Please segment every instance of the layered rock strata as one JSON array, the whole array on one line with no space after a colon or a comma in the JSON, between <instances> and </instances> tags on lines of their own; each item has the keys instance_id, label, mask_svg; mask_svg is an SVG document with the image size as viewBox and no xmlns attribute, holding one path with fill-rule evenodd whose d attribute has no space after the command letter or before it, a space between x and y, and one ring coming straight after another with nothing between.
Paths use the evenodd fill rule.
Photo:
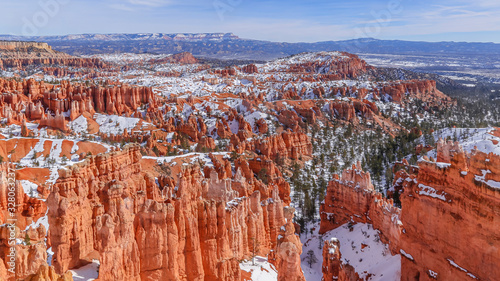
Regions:
<instances>
[{"instance_id":1,"label":"layered rock strata","mask_svg":"<svg viewBox=\"0 0 500 281\"><path fill-rule=\"evenodd\" d=\"M394 207L393 200L384 198L381 193L375 191L369 173L362 170L359 162L357 165L353 165L352 169L344 170L341 176L337 176L328 184L325 200L320 207L320 211L321 221L319 233L323 233L336 228L348 222L357 223L371 223L373 227L381 232L381 240L389 245L392 253L397 253L399 250L399 238L402 228L402 224L400 220L401 209Z\"/></svg>"},{"instance_id":2,"label":"layered rock strata","mask_svg":"<svg viewBox=\"0 0 500 281\"><path fill-rule=\"evenodd\" d=\"M130 146L123 150L89 158L83 163L61 171L60 176L48 201L49 208L50 238L54 252L53 263L57 272L62 272L89 262L92 257L98 256L100 261L99 280L240 280L239 260L251 257L254 243L259 245L258 254L265 255L276 248L280 229L286 222L283 211L284 205L276 187L267 187L271 196L263 202L259 190L241 198L232 188L233 178L219 179L218 174L211 173L210 179L205 179L197 166L190 166L183 169L177 179L164 177L156 183L153 176L141 170L139 146ZM239 181L240 186L247 181L243 179ZM296 247L300 250L300 242Z\"/></svg>"},{"instance_id":3,"label":"layered rock strata","mask_svg":"<svg viewBox=\"0 0 500 281\"><path fill-rule=\"evenodd\" d=\"M53 50L47 43L35 42L5 41L0 41L0 69L13 68L22 70L31 66L49 66L54 65L76 67L101 68L105 67L107 65L98 59L90 58L82 58L71 56L67 54Z\"/></svg>"},{"instance_id":4,"label":"layered rock strata","mask_svg":"<svg viewBox=\"0 0 500 281\"><path fill-rule=\"evenodd\" d=\"M440 140L437 145L437 163L425 160L420 161L418 170L403 169L399 175L402 180L404 192L401 197L404 232L401 236L400 246L402 255L402 280L495 280L495 276L500 276L500 241L499 231L500 225L500 156L493 153L486 153L475 149L469 153L465 152L459 144Z\"/></svg>"}]
</instances>

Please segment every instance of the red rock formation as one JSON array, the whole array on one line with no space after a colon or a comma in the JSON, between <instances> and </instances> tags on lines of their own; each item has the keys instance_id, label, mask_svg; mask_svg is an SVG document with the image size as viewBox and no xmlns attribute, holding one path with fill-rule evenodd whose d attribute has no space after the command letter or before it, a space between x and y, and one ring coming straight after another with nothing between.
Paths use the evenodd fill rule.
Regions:
<instances>
[{"instance_id":1,"label":"red rock formation","mask_svg":"<svg viewBox=\"0 0 500 281\"><path fill-rule=\"evenodd\" d=\"M295 227L292 221L294 216L295 209L290 207L286 207L283 212L287 223L284 226L280 231L280 235L278 238L278 243L275 252L273 252L274 259L278 273L278 281L305 281L300 264L300 256L302 252L302 245L299 236L295 234Z\"/></svg>"},{"instance_id":2,"label":"red rock formation","mask_svg":"<svg viewBox=\"0 0 500 281\"><path fill-rule=\"evenodd\" d=\"M196 146L196 151L201 152L213 151L216 147L214 140L212 137L209 137L203 136L200 140L197 147Z\"/></svg>"},{"instance_id":3,"label":"red rock formation","mask_svg":"<svg viewBox=\"0 0 500 281\"><path fill-rule=\"evenodd\" d=\"M0 270L0 276L1 280L18 280L13 277L19 278L23 278L38 271L39 267L46 264L47 257L45 240L46 232L45 226L41 225L38 228L30 227L26 231L22 231L29 225L35 222L46 213L47 207L43 201L33 198L29 198L25 193L21 184L17 181L11 181L17 177L14 167L9 168L9 164L4 163L0 165L0 221L2 225L0 227L0 269L5 268L5 272ZM12 244L15 238L25 241L28 236L30 244ZM12 257L11 251L14 247L16 256ZM15 275L11 271L15 272Z\"/></svg>"},{"instance_id":4,"label":"red rock formation","mask_svg":"<svg viewBox=\"0 0 500 281\"><path fill-rule=\"evenodd\" d=\"M68 131L67 125L67 121L66 121L64 116L57 111L54 117L51 115L45 116L44 115L40 121L40 126L44 126L60 130L64 132Z\"/></svg>"},{"instance_id":5,"label":"red rock formation","mask_svg":"<svg viewBox=\"0 0 500 281\"><path fill-rule=\"evenodd\" d=\"M438 145L438 159L451 163L432 162L424 160L420 161L418 170L414 169L409 173L403 170L394 181L403 181L404 192L401 197L402 207L401 219L404 225L404 233L401 237L400 246L404 255L402 259L402 280L470 280L493 280L495 276L500 276L500 251L498 235L498 229L500 225L500 214L498 208L500 204L500 190L498 186L500 179L500 157L492 153L488 154L480 151L473 151L468 155L458 144L439 140ZM476 251L470 249L481 249Z\"/></svg>"},{"instance_id":6,"label":"red rock formation","mask_svg":"<svg viewBox=\"0 0 500 281\"><path fill-rule=\"evenodd\" d=\"M327 78L333 80L337 80L349 78L355 78L364 73L369 69L373 68L364 61L355 55L343 52L332 55L326 52L320 52L315 55L325 59L316 59L302 63L292 64L289 70L290 72L307 73L316 73L321 74Z\"/></svg>"},{"instance_id":7,"label":"red rock formation","mask_svg":"<svg viewBox=\"0 0 500 281\"><path fill-rule=\"evenodd\" d=\"M358 275L352 266L344 264L341 259L340 243L337 238L332 238L328 241L324 241L323 252L323 262L322 266L323 280L353 281L360 280Z\"/></svg>"},{"instance_id":8,"label":"red rock formation","mask_svg":"<svg viewBox=\"0 0 500 281\"><path fill-rule=\"evenodd\" d=\"M223 69L217 69L211 70L212 73L218 75L219 75L223 78L236 75L236 70L233 68L228 68L230 67Z\"/></svg>"},{"instance_id":9,"label":"red rock formation","mask_svg":"<svg viewBox=\"0 0 500 281\"><path fill-rule=\"evenodd\" d=\"M22 116L17 113L25 109L27 120L40 120L41 125L64 131L67 131L65 118L62 114L69 111L70 121L83 114L88 114L92 115L96 112L131 116L142 104L149 104L148 114L156 117L157 98L153 93L151 88L145 87L133 87L125 84L102 86L86 86L62 81L60 85L53 85L35 81L34 79L24 80L20 82L0 79L0 91L5 93L0 99L1 116L8 118L8 122L22 122ZM55 116L44 114L48 108Z\"/></svg>"},{"instance_id":10,"label":"red rock formation","mask_svg":"<svg viewBox=\"0 0 500 281\"><path fill-rule=\"evenodd\" d=\"M324 203L321 204L320 209L321 222L319 233L323 233L336 228L348 222L352 222L371 223L375 229L381 230L381 239L384 243L389 244L392 253L397 253L399 249L398 245L402 227L399 217L401 212L399 208L394 207L393 200L382 198L382 194L375 191L369 173L362 171L360 163L353 165L352 169L344 170L341 177L337 177L329 183Z\"/></svg>"},{"instance_id":11,"label":"red rock formation","mask_svg":"<svg viewBox=\"0 0 500 281\"><path fill-rule=\"evenodd\" d=\"M36 221L45 214L47 208L43 201L34 198L30 198L24 191L22 186L18 180L13 186L9 180L15 177L8 177L8 173L16 173L14 167L9 168L9 163L2 163L0 166L0 221L5 223L10 216L8 208L12 208L12 203L9 207L9 198L15 198L15 202L16 226L22 229L24 229L34 221ZM15 188L14 197L8 195L12 192L12 188ZM3 257L0 252L0 257Z\"/></svg>"},{"instance_id":12,"label":"red rock formation","mask_svg":"<svg viewBox=\"0 0 500 281\"><path fill-rule=\"evenodd\" d=\"M28 137L29 135L29 131L27 127L26 121L27 120L23 118L22 124L21 127L21 136L24 137Z\"/></svg>"},{"instance_id":13,"label":"red rock formation","mask_svg":"<svg viewBox=\"0 0 500 281\"><path fill-rule=\"evenodd\" d=\"M184 168L179 175L172 178L163 177L158 179L160 186L156 184L154 178L141 169L139 146L130 146L123 151L89 158L84 163L72 166L70 170L62 171L48 200L49 207L50 238L54 252L53 263L57 272L63 272L68 269L85 263L97 252L100 262L99 280L240 280L239 260L250 257L253 240L261 245L259 254L264 255L276 246L279 229L286 223L282 211L284 205L275 186L262 187L270 195L268 200L261 201L261 192L252 192L249 197L237 197L232 185L239 186L246 185L247 180L241 176L230 178L220 178L214 169L207 180L196 166ZM221 163L214 166L227 166Z\"/></svg>"},{"instance_id":14,"label":"red rock formation","mask_svg":"<svg viewBox=\"0 0 500 281\"><path fill-rule=\"evenodd\" d=\"M199 141L201 137L205 135L207 132L207 130L202 118L191 115L185 123L182 119L178 124L177 127L174 127L176 131L186 135L191 138L192 141L197 142Z\"/></svg>"},{"instance_id":15,"label":"red rock formation","mask_svg":"<svg viewBox=\"0 0 500 281\"><path fill-rule=\"evenodd\" d=\"M187 52L184 52L176 54L160 59L156 59L148 61L153 64L175 63L182 64L194 64L198 63L198 61L191 53Z\"/></svg>"},{"instance_id":16,"label":"red rock formation","mask_svg":"<svg viewBox=\"0 0 500 281\"><path fill-rule=\"evenodd\" d=\"M264 134L270 131L267 124L265 120L263 119L258 119L255 123L256 129L260 134Z\"/></svg>"},{"instance_id":17,"label":"red rock formation","mask_svg":"<svg viewBox=\"0 0 500 281\"><path fill-rule=\"evenodd\" d=\"M246 150L251 151L255 151L270 158L275 161L277 161L286 158L297 160L300 158L312 157L312 145L307 135L303 133L298 133L287 131L279 135L275 135L261 139L254 139L250 141L245 141L241 142L237 139L232 139L231 143L236 149L237 153L242 153Z\"/></svg>"},{"instance_id":18,"label":"red rock formation","mask_svg":"<svg viewBox=\"0 0 500 281\"><path fill-rule=\"evenodd\" d=\"M54 51L47 43L10 41L0 41L0 69L10 68L23 69L30 66L39 65L59 65L75 67L103 68L107 65L100 60L93 58L82 58L76 57L60 52Z\"/></svg>"},{"instance_id":19,"label":"red rock formation","mask_svg":"<svg viewBox=\"0 0 500 281\"><path fill-rule=\"evenodd\" d=\"M408 97L416 98L428 104L426 106L446 106L454 103L452 99L448 96L444 94L436 88L436 82L432 80L411 80L409 81L399 82L384 86L380 89L376 91L377 95L382 96L387 93L391 98L393 102L400 103L404 102Z\"/></svg>"},{"instance_id":20,"label":"red rock formation","mask_svg":"<svg viewBox=\"0 0 500 281\"><path fill-rule=\"evenodd\" d=\"M279 122L281 123L295 132L300 132L302 131L301 126L304 126L304 123L300 117L299 119L299 117L295 111L289 110L282 110L277 117Z\"/></svg>"},{"instance_id":21,"label":"red rock formation","mask_svg":"<svg viewBox=\"0 0 500 281\"><path fill-rule=\"evenodd\" d=\"M356 124L360 122L359 121L356 116L356 112L354 107L352 103L346 102L332 102L328 104L328 112L333 116L339 119L354 123L352 124Z\"/></svg>"},{"instance_id":22,"label":"red rock formation","mask_svg":"<svg viewBox=\"0 0 500 281\"><path fill-rule=\"evenodd\" d=\"M63 275L60 275L55 272L54 267L50 266L41 266L36 274L31 275L25 278L24 281L73 281L73 277L71 273L72 272L67 272Z\"/></svg>"},{"instance_id":23,"label":"red rock formation","mask_svg":"<svg viewBox=\"0 0 500 281\"><path fill-rule=\"evenodd\" d=\"M241 71L249 74L257 73L259 72L257 66L254 64L250 64L248 65L247 65L241 68Z\"/></svg>"}]
</instances>

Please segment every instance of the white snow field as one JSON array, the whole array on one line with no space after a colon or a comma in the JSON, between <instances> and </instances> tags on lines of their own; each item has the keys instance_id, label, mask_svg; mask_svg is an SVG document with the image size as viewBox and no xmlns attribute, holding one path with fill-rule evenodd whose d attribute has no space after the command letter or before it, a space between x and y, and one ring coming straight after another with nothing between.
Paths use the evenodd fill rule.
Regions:
<instances>
[{"instance_id":1,"label":"white snow field","mask_svg":"<svg viewBox=\"0 0 500 281\"><path fill-rule=\"evenodd\" d=\"M306 280L311 281L320 281L322 277L322 261L323 241L327 241L334 237L340 240L340 245L341 258L344 263L352 265L361 278L366 278L369 274L373 274L366 280L375 281L399 281L401 274L401 255L392 256L387 245L381 242L379 238L379 231L374 229L371 224L363 224L359 223L354 225L351 232L346 224L343 225L322 235L318 235L319 224L316 225L315 230L312 235L308 235L302 234L301 240L304 245L301 257L302 263L302 267ZM313 250L318 262L313 264L310 268L305 258L309 250ZM361 244L367 245L363 250Z\"/></svg>"}]
</instances>

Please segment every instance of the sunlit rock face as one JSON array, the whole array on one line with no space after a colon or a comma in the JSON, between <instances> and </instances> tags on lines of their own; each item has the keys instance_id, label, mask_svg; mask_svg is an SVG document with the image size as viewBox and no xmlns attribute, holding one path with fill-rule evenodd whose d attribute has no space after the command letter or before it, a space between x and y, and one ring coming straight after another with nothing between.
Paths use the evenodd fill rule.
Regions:
<instances>
[{"instance_id":1,"label":"sunlit rock face","mask_svg":"<svg viewBox=\"0 0 500 281\"><path fill-rule=\"evenodd\" d=\"M266 255L272 249L282 253L285 246L278 238L282 225L287 229L286 236L291 247L298 254L292 255L293 260L280 255L278 273L286 275L295 264L293 276L302 277L299 257L302 245L294 233L295 229L291 222L293 213L285 220L287 212L276 185L263 187L271 194L268 200L262 201L258 190L245 197L238 197L238 193L231 187L234 179L242 185L241 172L234 178L221 178L213 169L206 180L200 169L195 166L183 168L178 182L160 178L157 185L152 177L141 169L139 148L133 145L123 150L89 158L67 170L62 170L53 192L49 197L49 222L51 226L50 237L54 253L53 264L57 272L62 272L85 263L92 257L100 257L99 280L240 280L239 260L252 257L254 244L259 245L257 254Z\"/></svg>"},{"instance_id":2,"label":"sunlit rock face","mask_svg":"<svg viewBox=\"0 0 500 281\"><path fill-rule=\"evenodd\" d=\"M500 276L500 264L499 235L498 230L500 226L500 155L473 149L470 153L465 152L459 144L440 140L437 145L437 160L443 162L420 161L418 171L400 173L400 178L404 180L404 192L401 197L402 207L402 220L404 227L400 245L403 254L402 263L402 280L475 280L493 280L491 276ZM475 252L469 249L480 249Z\"/></svg>"}]
</instances>

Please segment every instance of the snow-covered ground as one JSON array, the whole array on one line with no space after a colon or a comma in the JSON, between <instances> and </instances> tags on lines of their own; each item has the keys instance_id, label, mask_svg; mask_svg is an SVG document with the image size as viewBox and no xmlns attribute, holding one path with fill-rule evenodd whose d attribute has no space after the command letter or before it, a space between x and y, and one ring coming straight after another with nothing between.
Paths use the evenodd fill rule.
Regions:
<instances>
[{"instance_id":1,"label":"snow-covered ground","mask_svg":"<svg viewBox=\"0 0 500 281\"><path fill-rule=\"evenodd\" d=\"M175 160L178 159L190 158L190 164L197 163L200 161L203 162L205 166L208 166L213 167L213 163L209 156L209 153L202 153L192 152L194 153L189 153L181 155L171 156L156 157L152 156L143 156L143 159L151 159L156 160L158 164L171 163ZM210 154L215 155L220 155L227 156L231 153L227 152L213 152ZM188 162L184 164L188 165Z\"/></svg>"},{"instance_id":2,"label":"snow-covered ground","mask_svg":"<svg viewBox=\"0 0 500 281\"><path fill-rule=\"evenodd\" d=\"M115 115L111 115L95 114L94 119L98 123L100 127L99 132L106 134L111 134L115 135L119 134L123 134L125 129L130 133L136 126L140 120L139 118L123 117Z\"/></svg>"},{"instance_id":3,"label":"snow-covered ground","mask_svg":"<svg viewBox=\"0 0 500 281\"><path fill-rule=\"evenodd\" d=\"M273 281L277 280L277 270L273 265L268 262L267 258L258 256L254 259L255 264L254 266L252 260L248 261L243 261L240 265L240 269L247 272L251 272L251 281Z\"/></svg>"},{"instance_id":4,"label":"snow-covered ground","mask_svg":"<svg viewBox=\"0 0 500 281\"><path fill-rule=\"evenodd\" d=\"M70 271L73 275L73 280L76 281L90 281L94 280L98 278L98 271L100 263L98 260L93 260L93 262L85 266L81 267L77 269L70 270Z\"/></svg>"},{"instance_id":5,"label":"snow-covered ground","mask_svg":"<svg viewBox=\"0 0 500 281\"><path fill-rule=\"evenodd\" d=\"M27 180L21 180L20 182L23 188L24 193L33 198L39 198L38 190L37 189L38 185L37 184Z\"/></svg>"},{"instance_id":6,"label":"snow-covered ground","mask_svg":"<svg viewBox=\"0 0 500 281\"><path fill-rule=\"evenodd\" d=\"M470 152L475 146L479 150L486 153L493 153L500 156L500 137L493 136L490 132L491 132L495 129L491 127L489 128L448 128L436 131L433 135L436 141L440 138L446 139L448 137L452 139L452 140L456 139L463 147L465 151ZM431 157L436 155L430 154Z\"/></svg>"},{"instance_id":7,"label":"snow-covered ground","mask_svg":"<svg viewBox=\"0 0 500 281\"><path fill-rule=\"evenodd\" d=\"M301 257L302 263L302 268L307 281L312 281L321 280L322 276L322 261L323 241L327 241L334 237L339 239L341 245L340 250L343 262L352 265L361 278L365 278L369 274L373 274L366 280L377 281L399 281L401 273L401 255L392 256L387 245L381 242L379 238L379 231L374 229L371 224L357 224L353 225L351 233L346 223L339 227L322 235L318 235L319 225L315 225L315 230L312 234L301 234L301 240L304 245ZM312 249L317 260L310 268L306 258L307 254ZM367 245L362 250L362 244Z\"/></svg>"}]
</instances>

